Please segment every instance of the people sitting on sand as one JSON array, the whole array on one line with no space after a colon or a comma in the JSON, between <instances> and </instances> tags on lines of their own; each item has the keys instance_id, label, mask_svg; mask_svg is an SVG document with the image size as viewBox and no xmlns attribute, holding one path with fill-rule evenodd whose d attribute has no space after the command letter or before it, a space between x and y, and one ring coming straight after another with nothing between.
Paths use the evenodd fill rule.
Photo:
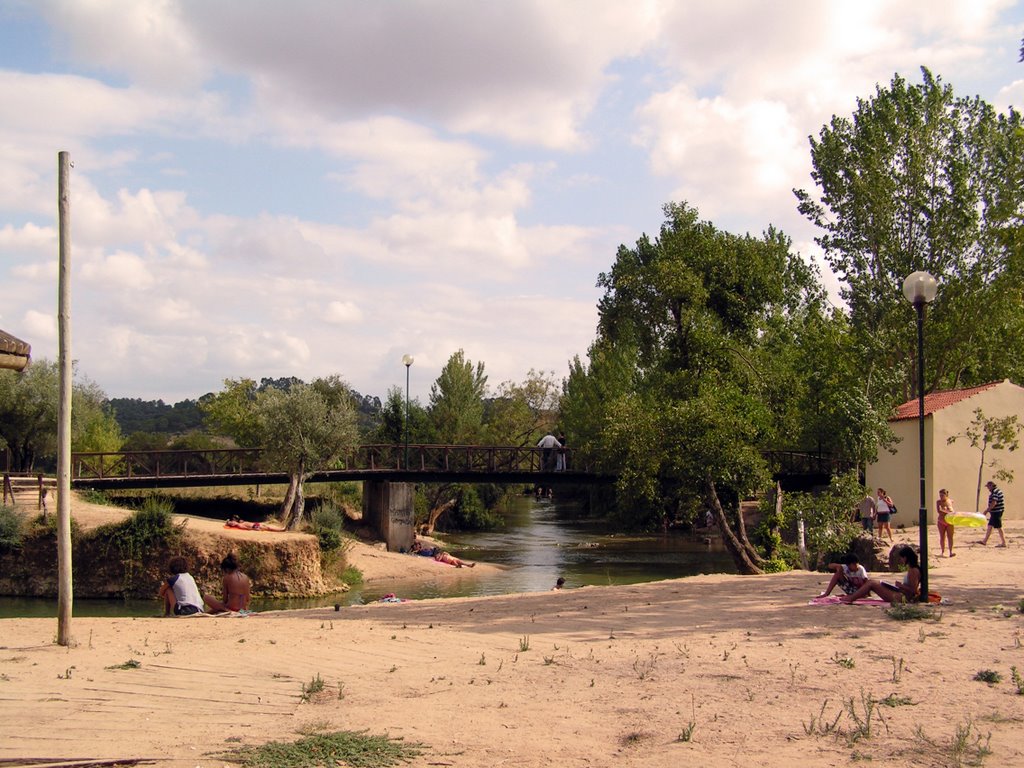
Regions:
<instances>
[{"instance_id":1,"label":"people sitting on sand","mask_svg":"<svg viewBox=\"0 0 1024 768\"><path fill-rule=\"evenodd\" d=\"M203 613L203 599L194 579L190 574L188 561L184 557L176 556L169 561L167 569L170 576L161 584L159 595L164 603L164 616L185 616Z\"/></svg>"},{"instance_id":2,"label":"people sitting on sand","mask_svg":"<svg viewBox=\"0 0 1024 768\"><path fill-rule=\"evenodd\" d=\"M222 599L218 600L207 595L202 596L211 613L218 613L248 611L251 595L251 582L247 575L241 571L234 553L230 553L221 561L222 581Z\"/></svg>"},{"instance_id":3,"label":"people sitting on sand","mask_svg":"<svg viewBox=\"0 0 1024 768\"><path fill-rule=\"evenodd\" d=\"M263 522L250 522L243 520L238 515L234 515L225 522L226 527L235 528L246 530L252 530L276 532L284 532L288 529L282 526L278 526Z\"/></svg>"},{"instance_id":4,"label":"people sitting on sand","mask_svg":"<svg viewBox=\"0 0 1024 768\"><path fill-rule=\"evenodd\" d=\"M905 545L899 549L898 555L907 569L901 583L891 583L871 579L867 581L857 590L851 594L840 597L841 602L852 603L857 600L866 597L873 592L881 598L893 604L908 601L915 601L919 598L921 574L917 552L913 548Z\"/></svg>"},{"instance_id":5,"label":"people sitting on sand","mask_svg":"<svg viewBox=\"0 0 1024 768\"><path fill-rule=\"evenodd\" d=\"M841 556L839 563L830 563L828 567L834 572L826 589L818 597L828 597L838 585L845 594L854 594L868 579L868 575L863 566L859 564L857 556L852 553Z\"/></svg>"}]
</instances>

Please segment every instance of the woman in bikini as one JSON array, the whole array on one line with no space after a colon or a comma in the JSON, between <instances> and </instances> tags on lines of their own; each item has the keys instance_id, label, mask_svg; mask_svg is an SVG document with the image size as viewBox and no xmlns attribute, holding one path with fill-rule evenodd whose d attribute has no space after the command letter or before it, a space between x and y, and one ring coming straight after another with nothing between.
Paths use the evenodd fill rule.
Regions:
<instances>
[{"instance_id":1,"label":"woman in bikini","mask_svg":"<svg viewBox=\"0 0 1024 768\"><path fill-rule=\"evenodd\" d=\"M221 564L223 593L221 601L206 595L202 596L211 613L237 612L248 609L251 596L251 583L247 575L240 571L234 553L229 553L223 560Z\"/></svg>"},{"instance_id":2,"label":"woman in bikini","mask_svg":"<svg viewBox=\"0 0 1024 768\"><path fill-rule=\"evenodd\" d=\"M866 597L873 592L883 599L893 604L908 601L913 602L919 598L921 573L917 553L909 546L902 546L898 554L907 569L903 579L902 583L893 583L874 580L868 580L854 593L840 597L841 602L851 604L856 600Z\"/></svg>"},{"instance_id":3,"label":"woman in bikini","mask_svg":"<svg viewBox=\"0 0 1024 768\"><path fill-rule=\"evenodd\" d=\"M942 556L946 553L947 539L948 543L949 557L954 557L953 546L953 542L954 526L946 521L947 515L955 514L955 512L952 501L949 497L946 489L939 490L939 498L936 503L937 519L937 524L939 535Z\"/></svg>"},{"instance_id":4,"label":"woman in bikini","mask_svg":"<svg viewBox=\"0 0 1024 768\"><path fill-rule=\"evenodd\" d=\"M475 567L475 563L471 563L460 559L453 556L441 549L437 549L434 555L435 562L436 561L444 563L460 568L464 566L472 568Z\"/></svg>"},{"instance_id":5,"label":"woman in bikini","mask_svg":"<svg viewBox=\"0 0 1024 768\"><path fill-rule=\"evenodd\" d=\"M245 530L252 530L276 532L285 532L287 529L283 527L260 522L250 522L241 520L236 514L226 521L225 526Z\"/></svg>"}]
</instances>

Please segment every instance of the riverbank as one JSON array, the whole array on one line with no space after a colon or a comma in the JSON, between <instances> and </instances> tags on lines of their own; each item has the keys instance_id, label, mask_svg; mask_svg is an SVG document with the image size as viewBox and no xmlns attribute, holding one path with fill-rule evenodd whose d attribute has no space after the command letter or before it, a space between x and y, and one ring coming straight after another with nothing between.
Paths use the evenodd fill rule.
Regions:
<instances>
[{"instance_id":1,"label":"riverbank","mask_svg":"<svg viewBox=\"0 0 1024 768\"><path fill-rule=\"evenodd\" d=\"M74 648L54 646L55 621L17 618L0 622L0 758L151 758L182 767L224 765L216 754L236 746L295 739L299 731L317 728L364 730L422 743L429 749L411 765L508 766L733 766L832 766L857 760L916 766L967 764L986 749L985 766L1017 766L1024 758L1024 700L1011 680L1011 666L1024 673L1024 615L1017 610L1024 581L1024 527L1012 525L1008 549L967 545L980 534L961 530L957 558L931 558L931 585L947 599L934 621L895 621L876 606L808 606L825 582L824 574L798 572L759 577L711 575L655 583L482 598L449 599L261 614L243 618L149 619L74 619ZM305 698L302 689L319 678L325 691ZM1001 678L993 685L973 679L987 669ZM373 557L384 573L391 558Z\"/></svg>"}]
</instances>

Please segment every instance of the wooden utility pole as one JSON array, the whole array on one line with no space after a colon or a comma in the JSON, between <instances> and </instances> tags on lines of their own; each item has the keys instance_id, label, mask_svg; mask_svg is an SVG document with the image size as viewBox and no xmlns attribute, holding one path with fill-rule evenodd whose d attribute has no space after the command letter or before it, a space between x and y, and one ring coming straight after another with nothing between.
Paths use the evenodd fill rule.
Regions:
<instances>
[{"instance_id":1,"label":"wooden utility pole","mask_svg":"<svg viewBox=\"0 0 1024 768\"><path fill-rule=\"evenodd\" d=\"M71 348L70 295L70 221L69 188L70 156L68 152L62 150L58 155L58 224L59 250L58 273L58 362L60 382L59 388L58 422L57 491L58 619L57 643L63 646L72 645L71 622L73 598L72 579L70 491L71 450L71 421L73 376Z\"/></svg>"}]
</instances>

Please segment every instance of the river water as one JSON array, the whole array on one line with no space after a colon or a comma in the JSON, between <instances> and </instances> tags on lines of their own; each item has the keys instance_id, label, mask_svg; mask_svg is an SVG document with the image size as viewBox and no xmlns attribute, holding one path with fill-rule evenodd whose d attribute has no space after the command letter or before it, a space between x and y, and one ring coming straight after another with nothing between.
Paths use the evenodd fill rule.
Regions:
<instances>
[{"instance_id":1,"label":"river water","mask_svg":"<svg viewBox=\"0 0 1024 768\"><path fill-rule=\"evenodd\" d=\"M463 559L493 563L502 567L499 572L485 574L464 569L459 578L440 578L435 582L393 582L358 587L345 594L308 599L279 600L253 599L253 609L260 611L356 604L374 601L389 592L408 599L505 594L549 590L560 576L566 579L566 588L594 585L631 584L705 573L735 573L735 566L718 538L673 532L666 534L623 534L608 530L602 523L578 519L573 505L550 499L516 498L505 513L505 526L495 531L441 535L447 549ZM73 613L77 616L155 616L161 606L154 600L82 600L74 602ZM56 617L56 600L0 597L0 617Z\"/></svg>"}]
</instances>

